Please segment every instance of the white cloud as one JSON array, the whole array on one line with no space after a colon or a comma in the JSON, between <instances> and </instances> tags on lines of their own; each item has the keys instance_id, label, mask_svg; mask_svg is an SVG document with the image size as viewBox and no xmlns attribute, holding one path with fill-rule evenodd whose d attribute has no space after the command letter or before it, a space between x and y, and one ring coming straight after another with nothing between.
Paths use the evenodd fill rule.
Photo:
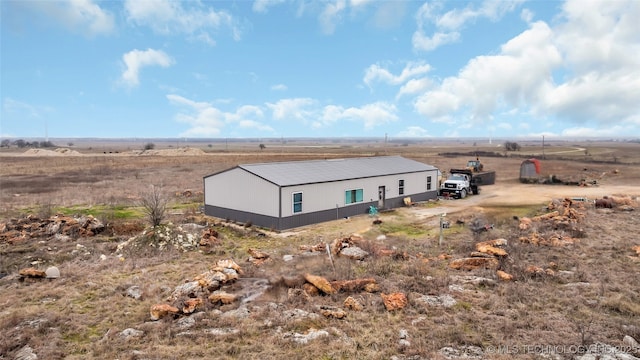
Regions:
<instances>
[{"instance_id":1,"label":"white cloud","mask_svg":"<svg viewBox=\"0 0 640 360\"><path fill-rule=\"evenodd\" d=\"M324 9L320 15L319 14L319 19L322 30L325 34L333 34L335 31L336 25L341 21L343 12L346 8L346 0L338 0L336 1L327 3Z\"/></svg>"},{"instance_id":2,"label":"white cloud","mask_svg":"<svg viewBox=\"0 0 640 360\"><path fill-rule=\"evenodd\" d=\"M500 20L503 16L517 8L524 0L509 1L495 0L485 0L476 8L477 2L472 2L464 8L455 8L444 13L440 13L445 3L440 1L426 2L421 7L417 13L417 29L414 33L412 39L413 48L417 50L428 51L433 50L443 45L458 41L461 37L460 30L464 29L466 25L480 18L484 18L494 21ZM431 36L427 35L426 29L433 25L436 30Z\"/></svg>"},{"instance_id":3,"label":"white cloud","mask_svg":"<svg viewBox=\"0 0 640 360\"><path fill-rule=\"evenodd\" d=\"M551 42L553 34L550 28L543 22L533 23L530 29L517 36L502 46L500 54L491 56L479 56L473 59L459 72L458 76L446 78L435 88L416 99L415 106L417 111L435 121L450 122L454 114L462 110L468 112L467 117L479 122L490 120L494 111L501 106L508 105L514 107L528 103L534 103L552 84L552 70L562 62L557 48Z\"/></svg>"},{"instance_id":4,"label":"white cloud","mask_svg":"<svg viewBox=\"0 0 640 360\"><path fill-rule=\"evenodd\" d=\"M126 68L121 77L122 82L126 85L131 87L139 85L139 73L142 68L148 66L156 66L167 67L171 66L174 62L166 53L160 50L149 49L145 50L140 50L136 49L124 54L122 58Z\"/></svg>"},{"instance_id":5,"label":"white cloud","mask_svg":"<svg viewBox=\"0 0 640 360\"><path fill-rule=\"evenodd\" d=\"M448 33L438 32L435 33L430 37L424 34L423 30L419 30L414 33L412 38L412 42L414 49L425 51L430 51L435 49L439 47L444 44L453 43L459 40L460 36L459 32L452 32Z\"/></svg>"},{"instance_id":6,"label":"white cloud","mask_svg":"<svg viewBox=\"0 0 640 360\"><path fill-rule=\"evenodd\" d=\"M60 0L58 1L25 1L21 4L35 11L42 13L46 16L52 18L56 21L69 28L90 36L111 33L115 28L114 17L109 11L103 9L92 0Z\"/></svg>"},{"instance_id":7,"label":"white cloud","mask_svg":"<svg viewBox=\"0 0 640 360\"><path fill-rule=\"evenodd\" d=\"M44 110L39 107L8 97L3 98L3 111L9 113L13 113L24 114L24 116L32 118L39 118Z\"/></svg>"},{"instance_id":8,"label":"white cloud","mask_svg":"<svg viewBox=\"0 0 640 360\"><path fill-rule=\"evenodd\" d=\"M265 13L268 12L268 8L284 3L287 0L255 0L251 9L255 12L261 13Z\"/></svg>"},{"instance_id":9,"label":"white cloud","mask_svg":"<svg viewBox=\"0 0 640 360\"><path fill-rule=\"evenodd\" d=\"M397 85L402 84L413 78L427 73L431 70L431 66L429 64L421 63L408 63L399 75L394 75L388 70L377 64L372 65L365 71L365 75L363 80L370 88L373 82L378 81L392 85Z\"/></svg>"},{"instance_id":10,"label":"white cloud","mask_svg":"<svg viewBox=\"0 0 640 360\"><path fill-rule=\"evenodd\" d=\"M395 105L384 102L375 102L377 103L368 104L361 107L353 107L345 108L341 106L331 105L325 107L319 120L315 121L312 125L314 128L318 128L328 126L341 120L359 122L363 123L365 130L369 130L377 126L398 120L397 111Z\"/></svg>"},{"instance_id":11,"label":"white cloud","mask_svg":"<svg viewBox=\"0 0 640 360\"><path fill-rule=\"evenodd\" d=\"M428 78L424 77L426 78L412 79L410 80L403 85L396 96L396 100L405 95L414 95L426 91L431 85L432 81Z\"/></svg>"},{"instance_id":12,"label":"white cloud","mask_svg":"<svg viewBox=\"0 0 640 360\"><path fill-rule=\"evenodd\" d=\"M428 130L425 129L419 126L409 126L404 130L400 132L395 136L397 137L430 137Z\"/></svg>"},{"instance_id":13,"label":"white cloud","mask_svg":"<svg viewBox=\"0 0 640 360\"><path fill-rule=\"evenodd\" d=\"M631 0L611 2L567 1L562 14L554 20L554 28L541 21L530 23L528 29L501 46L500 51L494 55L478 56L470 60L457 75L441 80L415 99L415 110L434 122L456 123L460 126L471 124L485 124L511 117L513 124L523 121L511 114L523 114L532 124L539 119L557 118L556 124L564 120L586 125L566 130L567 135L587 134L592 129L602 129L608 135L613 128L620 134L637 131L640 124L640 103L637 99L640 92L640 39L637 35L636 19L640 17L640 2ZM629 129L624 132L611 124Z\"/></svg>"},{"instance_id":14,"label":"white cloud","mask_svg":"<svg viewBox=\"0 0 640 360\"><path fill-rule=\"evenodd\" d=\"M167 98L171 104L178 106L183 107L183 111L176 114L175 119L179 122L188 124L189 128L179 135L191 137L215 136L220 134L223 128L230 126L234 126L241 130L255 130L261 132L269 132L274 133L274 129L257 120L263 117L263 113L260 107L249 105L238 107L235 112L225 112L217 108L211 103L194 101L179 95L169 94Z\"/></svg>"},{"instance_id":15,"label":"white cloud","mask_svg":"<svg viewBox=\"0 0 640 360\"><path fill-rule=\"evenodd\" d=\"M271 85L271 90L276 91L285 91L287 90L287 86L283 84L276 84L272 86Z\"/></svg>"},{"instance_id":16,"label":"white cloud","mask_svg":"<svg viewBox=\"0 0 640 360\"><path fill-rule=\"evenodd\" d=\"M275 120L289 120L306 121L311 119L316 109L316 101L309 98L293 98L291 99L282 99L275 103L266 103L267 107L272 110L273 115L272 115Z\"/></svg>"},{"instance_id":17,"label":"white cloud","mask_svg":"<svg viewBox=\"0 0 640 360\"><path fill-rule=\"evenodd\" d=\"M208 31L217 31L225 28L230 30L233 38L238 41L241 36L241 31L237 25L235 20L227 11L217 11L211 7L205 6L200 2L185 2L166 0L143 1L135 0L127 0L124 7L129 21L135 24L149 27L157 33L168 35L176 33L187 34L192 38L214 45L215 42Z\"/></svg>"}]
</instances>

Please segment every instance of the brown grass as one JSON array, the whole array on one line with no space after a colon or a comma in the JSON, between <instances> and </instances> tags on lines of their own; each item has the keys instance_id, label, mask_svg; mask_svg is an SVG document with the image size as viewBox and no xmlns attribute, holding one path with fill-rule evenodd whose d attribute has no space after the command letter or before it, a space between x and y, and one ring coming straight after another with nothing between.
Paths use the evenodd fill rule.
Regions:
<instances>
[{"instance_id":1,"label":"brown grass","mask_svg":"<svg viewBox=\"0 0 640 360\"><path fill-rule=\"evenodd\" d=\"M536 246L517 241L521 233L513 216L533 216L543 211L542 205L498 205L469 208L450 218L469 220L478 217L496 227L478 239L507 238L509 256L500 262L501 269L515 276L514 282L499 282L493 270L453 271L438 255L446 253L453 259L464 257L474 250L473 233L464 225L451 224L442 247L438 245L437 219L414 220L406 210L380 214L384 226L374 227L366 216L307 227L289 237L258 236L255 226L234 226L222 220L203 217L196 208L202 196L189 199L173 196L172 204L185 205L169 219L175 223L211 223L220 234L220 244L201 251L184 252L174 249L161 251L145 248L125 251L122 260L114 254L118 243L144 230L143 219L120 219L104 214L110 225L102 236L67 240L34 239L15 245L0 243L0 357L12 358L19 349L28 344L41 359L121 358L188 359L334 359L442 358L438 351L447 345L458 349L468 346L587 345L599 342L621 347L624 334L640 339L640 288L636 279L640 261L633 251L640 228L636 212L606 212L588 207L578 243L565 247ZM203 176L242 163L377 154L398 154L441 167L466 162L467 156L439 157L440 151L473 151L472 143L453 143L446 146L358 144L317 149L305 148L286 149L270 143L263 152L250 144L234 153L213 149L208 155L188 157L101 155L97 148L90 156L39 157L1 156L0 219L58 206L132 206L148 184L162 185L170 195L186 190L201 191ZM248 318L230 318L223 314L240 306L207 304L200 312L190 316L196 321L191 328L179 328L184 316L149 322L150 305L162 303L176 286L210 268L219 259L233 258L244 270L243 278L265 278L274 285L260 298L251 304ZM384 293L400 291L408 294L451 295L458 303L450 308L428 306L412 301L403 311L387 312L378 293L337 294L314 297L309 301L287 298L288 286L299 287L294 278L308 272L334 280L374 277ZM547 168L554 172L579 173L586 167L609 174L616 168L619 174L603 177L603 184L636 184L640 177L638 148L624 144L588 144L591 160L584 162L585 154L564 153L581 162L547 160ZM360 231L363 237L362 247L373 255L378 248L394 249L398 257L372 255L362 262L336 257L334 271L326 255L302 256L299 245L312 245ZM306 316L296 320L283 317L284 311L296 309L318 314L318 306L340 307L348 295L357 296L365 306L363 312L348 311L346 320ZM520 157L483 158L486 167L498 170L498 181L516 187ZM18 281L17 271L28 266L44 267L56 265L63 276L57 280ZM329 335L301 345L289 340L294 333L303 334L313 330L325 330ZM272 259L259 267L247 262L249 247L268 253ZM459 278L468 274L496 280L495 285L461 285ZM524 270L530 265L554 269L556 276L532 276ZM119 335L127 327L145 331L140 338L124 339ZM487 358L535 358L535 354L485 354ZM140 301L126 296L127 288L136 285L144 291ZM408 334L409 347L399 344L401 330ZM213 330L235 329L237 334L211 334ZM229 290L241 291L247 279L235 283ZM521 152L541 150L533 144L526 145ZM548 227L539 227L541 234L559 230ZM617 163L594 162L616 156ZM287 254L295 255L291 262L281 260ZM573 144L553 145L563 151Z\"/></svg>"}]
</instances>

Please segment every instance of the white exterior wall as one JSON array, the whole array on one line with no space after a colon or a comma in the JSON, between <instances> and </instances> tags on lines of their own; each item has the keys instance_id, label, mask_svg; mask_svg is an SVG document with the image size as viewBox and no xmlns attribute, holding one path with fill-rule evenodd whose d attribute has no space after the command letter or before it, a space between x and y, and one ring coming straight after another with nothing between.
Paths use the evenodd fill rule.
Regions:
<instances>
[{"instance_id":1,"label":"white exterior wall","mask_svg":"<svg viewBox=\"0 0 640 360\"><path fill-rule=\"evenodd\" d=\"M279 188L275 185L262 179L240 168L237 168L211 176L204 178L205 196L205 204L208 205L272 216L279 217L279 206L278 202Z\"/></svg>"},{"instance_id":2,"label":"white exterior wall","mask_svg":"<svg viewBox=\"0 0 640 360\"><path fill-rule=\"evenodd\" d=\"M404 197L429 191L437 191L438 181L438 175L437 170L424 171L426 172L392 175L369 178L303 185L284 187L282 191L282 217L293 216L293 194L299 192L303 193L302 213L307 213L335 208L349 206L345 204L345 190L363 189L363 202L378 201L378 186L386 186L386 198ZM399 196L398 187L400 178L404 180L404 194ZM431 176L431 190L427 190L427 176Z\"/></svg>"}]
</instances>

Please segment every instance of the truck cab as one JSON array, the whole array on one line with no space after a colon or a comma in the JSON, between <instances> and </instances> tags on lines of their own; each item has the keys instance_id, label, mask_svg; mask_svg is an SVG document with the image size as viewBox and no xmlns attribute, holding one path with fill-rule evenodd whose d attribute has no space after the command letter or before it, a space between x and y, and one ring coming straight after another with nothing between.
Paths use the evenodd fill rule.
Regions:
<instances>
[{"instance_id":1,"label":"truck cab","mask_svg":"<svg viewBox=\"0 0 640 360\"><path fill-rule=\"evenodd\" d=\"M442 184L440 188L439 192L441 196L454 196L458 198L465 198L468 194L477 193L477 187L472 181L472 173L468 170L452 170L449 177Z\"/></svg>"}]
</instances>

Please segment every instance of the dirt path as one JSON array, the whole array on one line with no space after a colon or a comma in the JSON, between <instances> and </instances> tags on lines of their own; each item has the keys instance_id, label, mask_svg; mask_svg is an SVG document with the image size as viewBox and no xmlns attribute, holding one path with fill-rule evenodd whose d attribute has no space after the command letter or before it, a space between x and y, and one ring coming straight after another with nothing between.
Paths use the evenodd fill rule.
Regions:
<instances>
[{"instance_id":1,"label":"dirt path","mask_svg":"<svg viewBox=\"0 0 640 360\"><path fill-rule=\"evenodd\" d=\"M624 185L608 185L589 187L558 185L543 185L512 183L504 183L483 187L480 194L463 199L441 200L441 206L429 208L412 208L411 213L419 219L435 216L445 213L454 213L474 207L481 207L517 205L521 206L543 204L556 198L584 198L592 200L609 195L619 195L640 196L640 187Z\"/></svg>"}]
</instances>

